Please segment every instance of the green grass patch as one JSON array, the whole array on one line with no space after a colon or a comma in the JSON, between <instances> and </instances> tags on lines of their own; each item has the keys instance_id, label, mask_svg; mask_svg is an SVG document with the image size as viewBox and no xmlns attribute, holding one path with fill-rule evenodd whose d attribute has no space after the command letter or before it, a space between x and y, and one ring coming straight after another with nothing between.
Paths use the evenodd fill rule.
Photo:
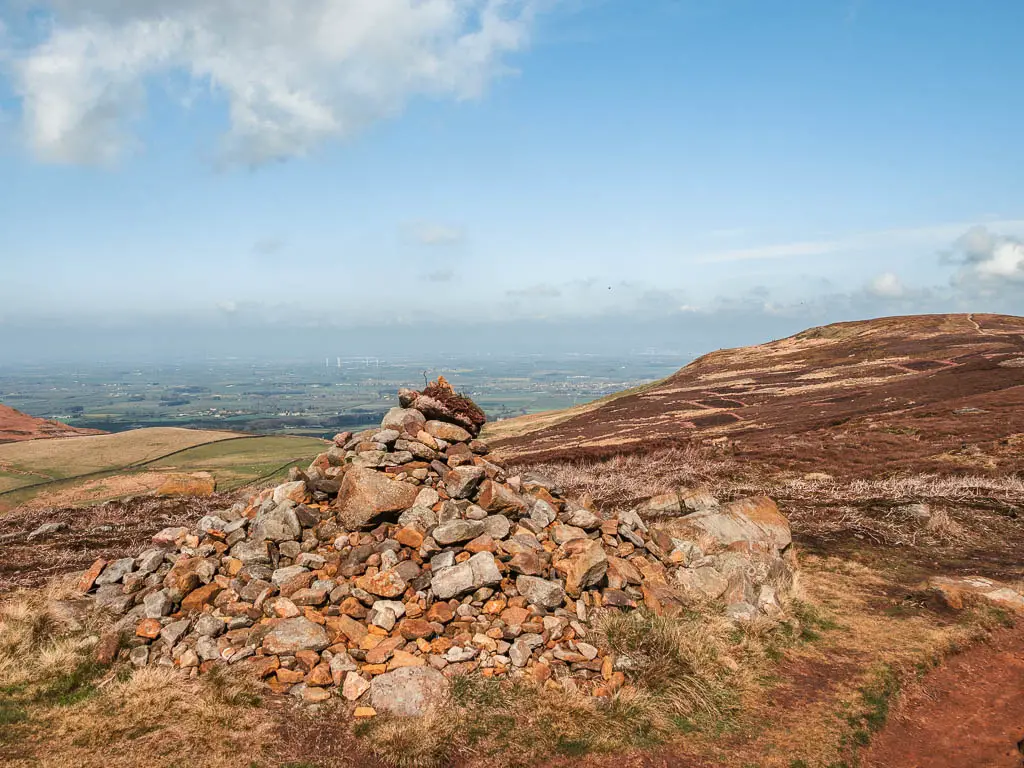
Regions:
<instances>
[{"instance_id":1,"label":"green grass patch","mask_svg":"<svg viewBox=\"0 0 1024 768\"><path fill-rule=\"evenodd\" d=\"M89 698L96 693L95 681L107 668L92 661L83 661L75 669L68 673L60 675L50 680L34 698L37 703L60 706L71 706Z\"/></svg>"}]
</instances>

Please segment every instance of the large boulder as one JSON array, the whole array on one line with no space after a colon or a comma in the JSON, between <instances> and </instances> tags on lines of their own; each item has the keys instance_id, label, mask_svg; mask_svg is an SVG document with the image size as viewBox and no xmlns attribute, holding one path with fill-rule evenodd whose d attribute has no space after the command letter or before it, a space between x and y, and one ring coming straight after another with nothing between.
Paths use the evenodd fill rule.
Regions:
<instances>
[{"instance_id":1,"label":"large boulder","mask_svg":"<svg viewBox=\"0 0 1024 768\"><path fill-rule=\"evenodd\" d=\"M448 693L449 685L448 681L442 673L430 667L422 666L400 668L374 677L370 686L370 705L378 712L385 712L402 717L413 717L422 716L444 701Z\"/></svg>"},{"instance_id":2,"label":"large boulder","mask_svg":"<svg viewBox=\"0 0 1024 768\"><path fill-rule=\"evenodd\" d=\"M412 507L420 490L415 486L389 477L385 474L372 469L362 468L353 468L345 474L335 503L339 519L347 526L355 528L362 527L384 514L399 512Z\"/></svg>"},{"instance_id":3,"label":"large boulder","mask_svg":"<svg viewBox=\"0 0 1024 768\"><path fill-rule=\"evenodd\" d=\"M694 541L708 554L738 545L754 550L781 550L787 547L792 540L789 522L770 498L762 496L739 500L655 525L652 530L667 533L669 537L685 541Z\"/></svg>"}]
</instances>

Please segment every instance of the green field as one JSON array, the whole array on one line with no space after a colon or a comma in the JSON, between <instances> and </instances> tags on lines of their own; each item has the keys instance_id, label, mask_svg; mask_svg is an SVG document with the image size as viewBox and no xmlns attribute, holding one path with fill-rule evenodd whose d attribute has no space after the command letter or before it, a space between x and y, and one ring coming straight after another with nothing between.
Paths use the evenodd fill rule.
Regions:
<instances>
[{"instance_id":1,"label":"green field","mask_svg":"<svg viewBox=\"0 0 1024 768\"><path fill-rule=\"evenodd\" d=\"M208 471L216 477L218 490L231 491L259 481L269 481L284 476L291 466L308 464L314 456L324 450L326 443L320 439L295 436L238 436L232 433L165 428L154 428L107 435L31 441L0 446L0 510L28 504L35 506L96 503L124 496L152 492L168 474Z\"/></svg>"}]
</instances>

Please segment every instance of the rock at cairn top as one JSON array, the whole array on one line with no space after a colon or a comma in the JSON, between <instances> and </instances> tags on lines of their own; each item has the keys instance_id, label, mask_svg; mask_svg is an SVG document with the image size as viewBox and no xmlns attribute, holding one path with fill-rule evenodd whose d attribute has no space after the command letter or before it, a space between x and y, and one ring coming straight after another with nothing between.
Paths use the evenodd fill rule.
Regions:
<instances>
[{"instance_id":1,"label":"rock at cairn top","mask_svg":"<svg viewBox=\"0 0 1024 768\"><path fill-rule=\"evenodd\" d=\"M420 392L409 389L400 389L399 398L402 407L416 410L423 414L427 419L455 424L467 430L472 437L476 437L486 420L484 413L471 399L457 393L443 376L439 376L437 380L429 384Z\"/></svg>"}]
</instances>

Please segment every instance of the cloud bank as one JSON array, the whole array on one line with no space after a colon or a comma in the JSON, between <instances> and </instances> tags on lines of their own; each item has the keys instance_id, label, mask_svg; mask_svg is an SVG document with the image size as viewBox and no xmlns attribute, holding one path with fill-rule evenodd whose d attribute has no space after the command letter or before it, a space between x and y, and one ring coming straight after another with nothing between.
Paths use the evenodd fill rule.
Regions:
<instances>
[{"instance_id":1,"label":"cloud bank","mask_svg":"<svg viewBox=\"0 0 1024 768\"><path fill-rule=\"evenodd\" d=\"M480 95L494 78L507 71L505 56L526 46L534 13L532 0L156 0L29 0L25 28L10 63L28 142L38 160L66 164L103 164L115 162L137 145L130 125L145 113L147 90L181 75L227 103L229 123L221 147L228 161L253 165L303 155L326 140L350 138L375 122L398 114L413 97L471 99Z\"/></svg>"}]
</instances>

